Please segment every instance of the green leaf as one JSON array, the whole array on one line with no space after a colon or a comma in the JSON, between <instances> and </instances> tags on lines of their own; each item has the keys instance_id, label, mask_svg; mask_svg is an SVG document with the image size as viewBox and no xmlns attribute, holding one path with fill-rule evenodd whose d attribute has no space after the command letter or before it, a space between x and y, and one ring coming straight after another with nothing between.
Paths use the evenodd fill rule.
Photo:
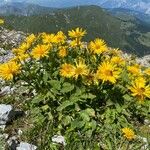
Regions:
<instances>
[{"instance_id":1,"label":"green leaf","mask_svg":"<svg viewBox=\"0 0 150 150\"><path fill-rule=\"evenodd\" d=\"M81 97L83 99L91 99L91 100L95 98L96 96L90 93L86 94L82 94Z\"/></svg>"},{"instance_id":2,"label":"green leaf","mask_svg":"<svg viewBox=\"0 0 150 150\"><path fill-rule=\"evenodd\" d=\"M90 120L90 118L88 114L84 111L83 111L79 113L81 118L86 122L89 122Z\"/></svg>"},{"instance_id":3,"label":"green leaf","mask_svg":"<svg viewBox=\"0 0 150 150\"><path fill-rule=\"evenodd\" d=\"M53 92L50 91L48 92L47 93L44 97L45 98L53 98L51 99L55 100L55 95L51 93Z\"/></svg>"},{"instance_id":4,"label":"green leaf","mask_svg":"<svg viewBox=\"0 0 150 150\"><path fill-rule=\"evenodd\" d=\"M51 120L53 120L53 116L50 111L47 115L48 115L48 119Z\"/></svg>"},{"instance_id":5,"label":"green leaf","mask_svg":"<svg viewBox=\"0 0 150 150\"><path fill-rule=\"evenodd\" d=\"M42 102L44 98L43 95L39 95L37 96L34 98L33 98L31 102L33 103L31 104L37 104L41 102L41 100Z\"/></svg>"},{"instance_id":6,"label":"green leaf","mask_svg":"<svg viewBox=\"0 0 150 150\"><path fill-rule=\"evenodd\" d=\"M63 120L64 127L65 126L66 126L71 123L71 117L70 116L66 116Z\"/></svg>"},{"instance_id":7,"label":"green leaf","mask_svg":"<svg viewBox=\"0 0 150 150\"><path fill-rule=\"evenodd\" d=\"M83 121L76 120L72 122L71 125L72 130L73 129L78 128L82 128L85 124L85 122Z\"/></svg>"},{"instance_id":8,"label":"green leaf","mask_svg":"<svg viewBox=\"0 0 150 150\"><path fill-rule=\"evenodd\" d=\"M81 101L81 99L79 97L71 96L69 100L75 104L76 103L79 101Z\"/></svg>"},{"instance_id":9,"label":"green leaf","mask_svg":"<svg viewBox=\"0 0 150 150\"><path fill-rule=\"evenodd\" d=\"M43 75L43 79L44 83L47 83L48 77L48 73L45 71Z\"/></svg>"},{"instance_id":10,"label":"green leaf","mask_svg":"<svg viewBox=\"0 0 150 150\"><path fill-rule=\"evenodd\" d=\"M95 117L95 113L94 109L91 108L87 108L85 111L89 116L94 117Z\"/></svg>"},{"instance_id":11,"label":"green leaf","mask_svg":"<svg viewBox=\"0 0 150 150\"><path fill-rule=\"evenodd\" d=\"M70 92L74 89L74 85L71 84L67 82L65 82L62 87L61 91L62 93L66 93Z\"/></svg>"},{"instance_id":12,"label":"green leaf","mask_svg":"<svg viewBox=\"0 0 150 150\"><path fill-rule=\"evenodd\" d=\"M47 82L51 84L49 85L53 86L51 87L57 90L60 90L61 88L61 82L57 80L51 80Z\"/></svg>"},{"instance_id":13,"label":"green leaf","mask_svg":"<svg viewBox=\"0 0 150 150\"><path fill-rule=\"evenodd\" d=\"M74 104L75 103L68 101L66 101L62 103L57 109L57 111L61 111L67 107Z\"/></svg>"},{"instance_id":14,"label":"green leaf","mask_svg":"<svg viewBox=\"0 0 150 150\"><path fill-rule=\"evenodd\" d=\"M131 101L133 99L130 95L126 94L123 96L124 100Z\"/></svg>"},{"instance_id":15,"label":"green leaf","mask_svg":"<svg viewBox=\"0 0 150 150\"><path fill-rule=\"evenodd\" d=\"M49 107L48 105L44 105L43 107L42 105L42 110L45 111L46 111L50 108Z\"/></svg>"}]
</instances>

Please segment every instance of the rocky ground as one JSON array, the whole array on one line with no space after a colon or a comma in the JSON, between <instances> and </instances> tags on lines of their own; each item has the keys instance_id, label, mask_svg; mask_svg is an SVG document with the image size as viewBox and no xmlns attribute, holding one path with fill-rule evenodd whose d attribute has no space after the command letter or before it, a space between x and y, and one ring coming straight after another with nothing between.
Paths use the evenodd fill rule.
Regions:
<instances>
[{"instance_id":1,"label":"rocky ground","mask_svg":"<svg viewBox=\"0 0 150 150\"><path fill-rule=\"evenodd\" d=\"M22 131L20 130L18 130L18 135L16 136L12 136L5 133L4 133L6 125L10 122L14 120L18 117L23 115L24 113L23 111L15 109L13 106L5 104L0 104L0 150L4 150L6 148L2 147L2 145L1 140L4 139L7 141L8 149L13 150L36 150L37 148L37 147L31 144L21 141L18 140L18 136L21 135ZM0 63L3 63L7 61L11 58L13 57L12 51L11 53L12 48L16 47L25 39L26 35L26 34L20 31L17 31L17 32L13 30L11 31L4 28L0 28ZM5 85L4 81L0 80L0 100L3 96L13 94L14 88L12 88L9 86L3 86Z\"/></svg>"},{"instance_id":2,"label":"rocky ground","mask_svg":"<svg viewBox=\"0 0 150 150\"><path fill-rule=\"evenodd\" d=\"M24 114L26 113L21 110L18 110L12 106L10 105L4 104L0 104L0 129L2 132L0 132L0 139L2 138L6 140L8 145L9 145L10 149L15 150L36 150L37 148L36 146L25 142L21 141L18 140L18 136L20 136L22 132L22 131L18 129L17 133L19 134L16 136L12 135L12 136L7 134L2 131L4 131L7 124L18 117L20 117ZM8 30L3 28L0 28L0 63L3 63L10 59L13 55L11 51L13 47L15 47L21 43L26 36L27 35L22 32L18 31L17 32L13 30L11 31ZM4 96L13 94L15 88L11 88L10 86L3 86L5 85L3 81L1 79L0 82L0 99ZM148 55L141 58L137 58L137 62L142 65L145 66L150 67L150 55ZM62 137L54 137L52 140L53 142L64 143L64 138ZM123 54L123 57L131 57L131 55L127 54ZM1 150L1 146L0 149Z\"/></svg>"}]
</instances>

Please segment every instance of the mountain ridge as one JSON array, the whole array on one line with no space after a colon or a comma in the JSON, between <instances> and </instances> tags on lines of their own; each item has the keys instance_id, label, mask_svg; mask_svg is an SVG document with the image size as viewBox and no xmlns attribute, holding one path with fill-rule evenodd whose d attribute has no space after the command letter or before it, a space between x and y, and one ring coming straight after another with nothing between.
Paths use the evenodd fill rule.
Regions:
<instances>
[{"instance_id":1,"label":"mountain ridge","mask_svg":"<svg viewBox=\"0 0 150 150\"><path fill-rule=\"evenodd\" d=\"M65 32L73 28L80 27L86 29L89 34L88 35L86 40L92 40L97 37L103 38L107 42L108 42L111 47L118 47L124 50L132 53L136 53L139 55L144 55L150 53L149 49L150 47L149 42L148 41L150 36L149 34L150 30L150 26L145 26L145 24L141 21L137 19L136 18L127 20L123 18L117 18L113 16L108 12L100 7L92 5L93 6L83 6L61 9L55 9L50 13L49 9L47 14L44 13L26 16L21 16L13 15L3 16L6 22L6 25L11 28L16 30L20 30L26 32L36 33L41 32L56 32L60 30L64 31ZM40 10L38 10L38 12L43 12ZM37 7L40 8L42 7Z\"/></svg>"},{"instance_id":2,"label":"mountain ridge","mask_svg":"<svg viewBox=\"0 0 150 150\"><path fill-rule=\"evenodd\" d=\"M148 0L76 0L72 1L68 0L35 0L13 0L13 2L20 2L25 3L38 4L42 6L52 7L56 8L60 8L76 6L81 5L97 5L106 8L125 8L130 9L136 11L143 12L141 13L149 14L150 16L150 1ZM0 0L1 5L7 4L12 2L12 0Z\"/></svg>"}]
</instances>

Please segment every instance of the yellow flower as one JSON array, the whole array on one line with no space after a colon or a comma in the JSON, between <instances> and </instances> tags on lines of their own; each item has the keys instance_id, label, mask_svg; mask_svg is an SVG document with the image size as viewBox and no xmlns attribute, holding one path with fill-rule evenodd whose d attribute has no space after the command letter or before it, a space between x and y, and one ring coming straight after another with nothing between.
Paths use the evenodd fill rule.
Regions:
<instances>
[{"instance_id":1,"label":"yellow flower","mask_svg":"<svg viewBox=\"0 0 150 150\"><path fill-rule=\"evenodd\" d=\"M135 134L133 130L129 128L123 128L122 131L124 135L124 137L128 139L129 141L134 139L135 138Z\"/></svg>"},{"instance_id":2,"label":"yellow flower","mask_svg":"<svg viewBox=\"0 0 150 150\"><path fill-rule=\"evenodd\" d=\"M58 56L63 58L67 56L67 52L66 48L68 48L66 46L63 46L59 47L59 49Z\"/></svg>"},{"instance_id":3,"label":"yellow flower","mask_svg":"<svg viewBox=\"0 0 150 150\"><path fill-rule=\"evenodd\" d=\"M77 39L77 38L73 40L69 43L70 47L74 48L78 47L83 48L83 43L79 40L81 39Z\"/></svg>"},{"instance_id":4,"label":"yellow flower","mask_svg":"<svg viewBox=\"0 0 150 150\"><path fill-rule=\"evenodd\" d=\"M18 74L20 70L20 65L15 62L11 61L0 65L0 77L4 79L5 80L12 80L14 75Z\"/></svg>"},{"instance_id":5,"label":"yellow flower","mask_svg":"<svg viewBox=\"0 0 150 150\"><path fill-rule=\"evenodd\" d=\"M86 33L86 31L81 28L77 28L74 30L68 31L68 34L70 38L82 38Z\"/></svg>"},{"instance_id":6,"label":"yellow flower","mask_svg":"<svg viewBox=\"0 0 150 150\"><path fill-rule=\"evenodd\" d=\"M98 38L96 39L95 40L90 42L89 47L90 51L94 54L100 54L106 51L108 50L106 49L108 49L106 44L104 40Z\"/></svg>"},{"instance_id":7,"label":"yellow flower","mask_svg":"<svg viewBox=\"0 0 150 150\"><path fill-rule=\"evenodd\" d=\"M16 55L24 54L30 47L30 44L25 42L23 43L18 47L20 48L14 49L13 48L13 53Z\"/></svg>"},{"instance_id":8,"label":"yellow flower","mask_svg":"<svg viewBox=\"0 0 150 150\"><path fill-rule=\"evenodd\" d=\"M61 31L59 31L55 36L54 41L55 39L55 43L64 43L66 39L66 38L65 34Z\"/></svg>"},{"instance_id":9,"label":"yellow flower","mask_svg":"<svg viewBox=\"0 0 150 150\"><path fill-rule=\"evenodd\" d=\"M20 54L22 55L18 55L13 58L12 61L23 61L30 57L28 54Z\"/></svg>"},{"instance_id":10,"label":"yellow flower","mask_svg":"<svg viewBox=\"0 0 150 150\"><path fill-rule=\"evenodd\" d=\"M118 56L115 56L111 58L111 62L115 64L120 66L125 65L125 60L122 58Z\"/></svg>"},{"instance_id":11,"label":"yellow flower","mask_svg":"<svg viewBox=\"0 0 150 150\"><path fill-rule=\"evenodd\" d=\"M4 20L2 19L0 19L0 25L4 24Z\"/></svg>"},{"instance_id":12,"label":"yellow flower","mask_svg":"<svg viewBox=\"0 0 150 150\"><path fill-rule=\"evenodd\" d=\"M42 40L44 44L53 43L55 42L55 35L53 34L49 34L43 33L42 36L43 39Z\"/></svg>"},{"instance_id":13,"label":"yellow flower","mask_svg":"<svg viewBox=\"0 0 150 150\"><path fill-rule=\"evenodd\" d=\"M21 55L25 53L25 51L19 48L15 49L17 48L13 49L12 50L13 54L17 55L15 56Z\"/></svg>"},{"instance_id":14,"label":"yellow flower","mask_svg":"<svg viewBox=\"0 0 150 150\"><path fill-rule=\"evenodd\" d=\"M95 83L96 85L98 83L97 79L94 77L96 77L94 73L92 72L91 72L86 76L85 80L85 84L90 85Z\"/></svg>"},{"instance_id":15,"label":"yellow flower","mask_svg":"<svg viewBox=\"0 0 150 150\"><path fill-rule=\"evenodd\" d=\"M138 100L142 102L146 97L150 98L150 86L145 84L147 83L146 82L144 78L140 77L140 78L135 79L135 81L133 81L130 87L127 88L132 92L132 96L137 97Z\"/></svg>"},{"instance_id":16,"label":"yellow flower","mask_svg":"<svg viewBox=\"0 0 150 150\"><path fill-rule=\"evenodd\" d=\"M66 64L61 65L60 74L61 76L66 77L68 78L73 77L74 73L74 66L70 64L64 63Z\"/></svg>"},{"instance_id":17,"label":"yellow flower","mask_svg":"<svg viewBox=\"0 0 150 150\"><path fill-rule=\"evenodd\" d=\"M118 49L110 49L110 51L108 51L109 53L115 56L120 56L122 53L122 51L117 48Z\"/></svg>"},{"instance_id":18,"label":"yellow flower","mask_svg":"<svg viewBox=\"0 0 150 150\"><path fill-rule=\"evenodd\" d=\"M116 67L117 66L107 61L105 62L104 62L99 66L97 71L96 76L97 79L101 79L103 82L108 81L114 84L115 82L116 84L116 80L119 78L120 70Z\"/></svg>"},{"instance_id":19,"label":"yellow flower","mask_svg":"<svg viewBox=\"0 0 150 150\"><path fill-rule=\"evenodd\" d=\"M79 75L80 76L87 76L89 74L89 70L86 64L85 65L85 61L83 59L79 59L78 63L77 61L75 61L76 65L75 69L74 70L74 75L75 79L77 79Z\"/></svg>"},{"instance_id":20,"label":"yellow flower","mask_svg":"<svg viewBox=\"0 0 150 150\"><path fill-rule=\"evenodd\" d=\"M143 72L146 74L149 76L150 76L150 68L148 68Z\"/></svg>"},{"instance_id":21,"label":"yellow flower","mask_svg":"<svg viewBox=\"0 0 150 150\"><path fill-rule=\"evenodd\" d=\"M35 41L36 37L34 34L29 35L26 39L26 43L31 44Z\"/></svg>"},{"instance_id":22,"label":"yellow flower","mask_svg":"<svg viewBox=\"0 0 150 150\"><path fill-rule=\"evenodd\" d=\"M48 54L51 48L51 47L50 43L49 45L38 45L34 48L33 49L31 53L31 55L34 57L32 58L39 59L43 57L48 56Z\"/></svg>"},{"instance_id":23,"label":"yellow flower","mask_svg":"<svg viewBox=\"0 0 150 150\"><path fill-rule=\"evenodd\" d=\"M141 75L141 70L139 65L138 64L134 64L136 65L128 66L127 69L129 72L130 73L134 76L138 76Z\"/></svg>"}]
</instances>

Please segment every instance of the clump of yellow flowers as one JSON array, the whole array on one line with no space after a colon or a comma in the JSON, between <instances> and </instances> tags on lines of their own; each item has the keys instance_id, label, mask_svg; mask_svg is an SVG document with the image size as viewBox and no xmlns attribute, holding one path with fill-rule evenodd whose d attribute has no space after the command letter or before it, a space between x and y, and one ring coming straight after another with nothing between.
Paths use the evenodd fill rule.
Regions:
<instances>
[{"instance_id":1,"label":"clump of yellow flowers","mask_svg":"<svg viewBox=\"0 0 150 150\"><path fill-rule=\"evenodd\" d=\"M61 31L57 32L56 34L52 33L41 33L37 35L32 34L28 36L25 40L19 47L12 50L14 57L8 62L3 63L5 64L0 64L0 78L3 78L5 80L11 80L17 76L21 75L23 71L22 70L27 63L37 64L37 61L44 68L46 67L42 64L53 64L49 69L54 70L59 72L58 76L67 79L76 81L80 80L84 84L88 86L107 84L113 85L118 84L122 84L127 87L129 93L136 99L143 102L146 99L150 99L150 87L149 83L150 75L150 68L145 68L136 63L136 61L132 60L129 62L124 59L120 50L116 49L109 48L106 43L103 39L97 38L94 40L87 43L83 41L83 37L87 34L86 30L80 28L75 29L70 31L69 30L67 35ZM129 83L123 83L123 73L126 73ZM2 19L0 19L0 24L4 23Z\"/></svg>"},{"instance_id":2,"label":"clump of yellow flowers","mask_svg":"<svg viewBox=\"0 0 150 150\"><path fill-rule=\"evenodd\" d=\"M122 132L124 137L128 140L130 141L134 139L135 138L135 134L133 130L129 128L125 127L126 128L122 128Z\"/></svg>"},{"instance_id":3,"label":"clump of yellow flowers","mask_svg":"<svg viewBox=\"0 0 150 150\"><path fill-rule=\"evenodd\" d=\"M0 18L0 25L3 25L5 21L4 20Z\"/></svg>"}]
</instances>

